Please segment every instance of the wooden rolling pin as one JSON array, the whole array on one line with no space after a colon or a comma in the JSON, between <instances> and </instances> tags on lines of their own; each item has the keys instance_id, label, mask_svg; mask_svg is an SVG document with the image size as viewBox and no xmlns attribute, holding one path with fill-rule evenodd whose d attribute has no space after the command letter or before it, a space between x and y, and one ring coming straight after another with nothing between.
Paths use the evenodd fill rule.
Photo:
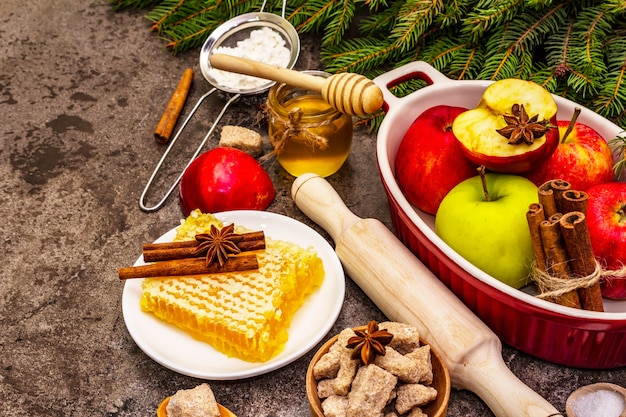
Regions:
<instances>
[{"instance_id":1,"label":"wooden rolling pin","mask_svg":"<svg viewBox=\"0 0 626 417\"><path fill-rule=\"evenodd\" d=\"M322 97L332 106L342 113L361 116L373 113L381 109L383 102L383 95L379 87L370 80L362 75L351 73L334 74L327 78L317 76L293 70L270 65L260 62L226 54L214 53L209 58L211 66L217 69L247 75L254 76L321 93Z\"/></svg>"},{"instance_id":2,"label":"wooden rolling pin","mask_svg":"<svg viewBox=\"0 0 626 417\"><path fill-rule=\"evenodd\" d=\"M335 250L347 273L390 320L412 324L418 328L421 336L440 354L449 370L454 388L469 390L480 396L497 417L537 417L562 416L551 404L519 380L503 362L500 339L455 296L446 286L401 243L383 223L375 219L362 219L353 214L326 180L314 174L304 174L294 181L291 192L294 202L305 214L328 232L336 244Z\"/></svg>"}]
</instances>

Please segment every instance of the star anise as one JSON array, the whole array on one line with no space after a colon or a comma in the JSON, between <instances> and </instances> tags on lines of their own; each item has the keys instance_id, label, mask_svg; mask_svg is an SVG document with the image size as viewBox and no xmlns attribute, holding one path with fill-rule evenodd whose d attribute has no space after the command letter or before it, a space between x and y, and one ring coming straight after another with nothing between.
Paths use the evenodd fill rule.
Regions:
<instances>
[{"instance_id":1,"label":"star anise","mask_svg":"<svg viewBox=\"0 0 626 417\"><path fill-rule=\"evenodd\" d=\"M511 110L513 115L503 115L507 125L503 128L495 130L503 136L509 139L507 143L514 145L525 143L529 145L536 139L546 134L552 126L550 124L548 120L538 121L538 114L529 118L523 104L514 104Z\"/></svg>"},{"instance_id":2,"label":"star anise","mask_svg":"<svg viewBox=\"0 0 626 417\"><path fill-rule=\"evenodd\" d=\"M195 235L195 239L200 243L192 253L195 256L206 253L206 266L209 266L216 262L222 267L230 254L238 254L242 251L236 244L240 236L234 233L234 223L219 229L213 225L211 225L209 233Z\"/></svg>"},{"instance_id":3,"label":"star anise","mask_svg":"<svg viewBox=\"0 0 626 417\"><path fill-rule=\"evenodd\" d=\"M349 338L346 347L354 349L352 356L352 359L359 359L366 365L372 363L377 355L384 356L385 354L385 346L391 342L393 335L384 329L380 330L377 322L373 320L368 323L367 329L363 330L355 330L356 336Z\"/></svg>"}]
</instances>

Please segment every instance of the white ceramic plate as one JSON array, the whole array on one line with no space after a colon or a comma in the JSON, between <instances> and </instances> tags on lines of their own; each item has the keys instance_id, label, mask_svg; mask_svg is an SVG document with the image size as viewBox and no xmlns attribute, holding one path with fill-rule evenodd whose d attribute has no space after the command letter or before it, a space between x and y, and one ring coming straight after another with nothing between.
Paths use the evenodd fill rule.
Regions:
<instances>
[{"instance_id":1,"label":"white ceramic plate","mask_svg":"<svg viewBox=\"0 0 626 417\"><path fill-rule=\"evenodd\" d=\"M345 278L342 266L333 249L325 239L310 227L289 217L264 211L243 211L219 212L216 216L226 224L233 223L254 230L263 230L268 237L280 240L290 241L305 247L312 246L323 261L326 274L321 287L307 298L301 308L296 312L289 330L289 338L284 349L279 355L264 363L254 363L228 357L204 342L196 340L183 331L141 310L140 305L142 279L130 279L125 283L122 299L122 307L124 319L129 332L139 347L156 362L174 371L193 377L210 380L234 380L263 374L284 366L299 358L313 348L328 332L336 320L342 307L345 293ZM175 228L157 239L157 242L171 241L175 235ZM141 255L135 265L143 264L143 259Z\"/></svg>"}]
</instances>

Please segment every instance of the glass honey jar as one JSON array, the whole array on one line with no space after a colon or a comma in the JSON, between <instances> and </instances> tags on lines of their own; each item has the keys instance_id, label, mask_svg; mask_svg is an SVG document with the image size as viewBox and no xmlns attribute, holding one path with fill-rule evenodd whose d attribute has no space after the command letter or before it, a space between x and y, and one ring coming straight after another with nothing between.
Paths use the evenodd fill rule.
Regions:
<instances>
[{"instance_id":1,"label":"glass honey jar","mask_svg":"<svg viewBox=\"0 0 626 417\"><path fill-rule=\"evenodd\" d=\"M319 92L311 91L282 83L276 84L270 89L267 100L268 132L277 160L288 173L296 177L305 173L314 173L324 177L331 175L340 169L350 153L353 134L353 121L351 116L340 112L326 102ZM316 76L329 77L328 73L320 71L303 71Z\"/></svg>"}]
</instances>

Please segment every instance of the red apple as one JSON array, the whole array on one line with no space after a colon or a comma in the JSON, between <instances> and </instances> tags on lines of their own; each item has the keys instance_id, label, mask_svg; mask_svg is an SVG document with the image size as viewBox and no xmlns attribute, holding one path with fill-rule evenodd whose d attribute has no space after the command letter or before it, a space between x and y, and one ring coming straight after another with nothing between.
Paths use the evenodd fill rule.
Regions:
<instances>
[{"instance_id":1,"label":"red apple","mask_svg":"<svg viewBox=\"0 0 626 417\"><path fill-rule=\"evenodd\" d=\"M605 139L593 128L576 121L570 134L566 134L570 121L558 121L558 125L561 141L552 156L537 169L530 172L527 177L538 186L553 179L562 179L568 181L574 190L585 191L594 185L614 181L613 157L611 150Z\"/></svg>"},{"instance_id":2,"label":"red apple","mask_svg":"<svg viewBox=\"0 0 626 417\"><path fill-rule=\"evenodd\" d=\"M401 141L395 162L395 173L400 187L410 202L422 211L431 214L435 214L444 196L455 186L462 181L476 175L475 167L464 155L452 131L452 123L456 116L467 109L463 108L440 105L428 109L417 117Z\"/></svg>"},{"instance_id":3,"label":"red apple","mask_svg":"<svg viewBox=\"0 0 626 417\"><path fill-rule=\"evenodd\" d=\"M263 168L252 156L241 150L229 147L217 147L201 154L186 169L182 177L179 188L179 195L181 207L184 215L188 216L192 210L199 209L205 213L214 213L224 211L245 209L256 210L263 210L267 208L275 196L275 189L269 176Z\"/></svg>"},{"instance_id":4,"label":"red apple","mask_svg":"<svg viewBox=\"0 0 626 417\"><path fill-rule=\"evenodd\" d=\"M588 195L587 224L595 256L607 270L617 270L626 264L626 182L610 182L591 187L586 191ZM603 297L617 299L626 299L626 277L610 277L601 284Z\"/></svg>"},{"instance_id":5,"label":"red apple","mask_svg":"<svg viewBox=\"0 0 626 417\"><path fill-rule=\"evenodd\" d=\"M517 79L503 79L491 84L484 92L476 108L468 110L457 117L453 124L453 131L468 159L478 165L483 165L489 170L502 173L518 174L527 172L549 158L559 144L559 137L556 122L557 105L552 95L544 88L534 82Z\"/></svg>"}]
</instances>

